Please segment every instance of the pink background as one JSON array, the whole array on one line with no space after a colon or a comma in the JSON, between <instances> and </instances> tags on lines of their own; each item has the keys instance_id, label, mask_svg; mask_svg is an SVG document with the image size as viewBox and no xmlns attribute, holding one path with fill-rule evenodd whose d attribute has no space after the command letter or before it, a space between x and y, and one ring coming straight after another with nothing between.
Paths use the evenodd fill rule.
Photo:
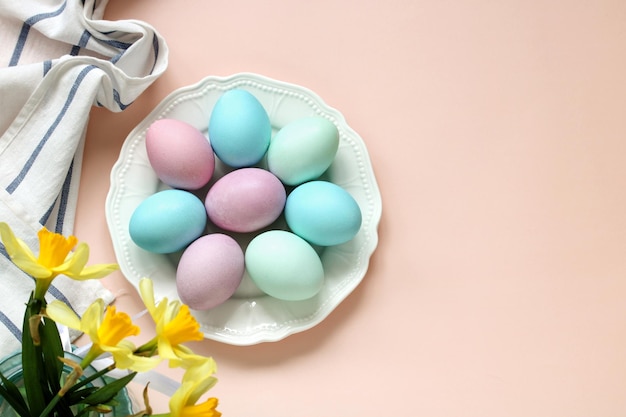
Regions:
<instances>
[{"instance_id":1,"label":"pink background","mask_svg":"<svg viewBox=\"0 0 626 417\"><path fill-rule=\"evenodd\" d=\"M110 0L105 17L109 20L140 19L152 24L170 44L170 63L167 72L127 110L118 114L95 108L89 125L76 228L76 236L92 245L92 262L115 261L104 212L110 170L128 133L170 92L208 76L252 72L308 87L341 112L367 145L384 202L379 244L362 284L320 325L278 342L240 348L207 340L192 347L217 359L220 381L211 393L220 398L220 409L228 416L509 416L614 416L626 414L626 116L626 2L620 0L518 1L220 1ZM105 284L120 296L118 301L130 314L143 309L133 288L119 273L106 278ZM166 412L165 400L155 394L156 411Z\"/></svg>"}]
</instances>

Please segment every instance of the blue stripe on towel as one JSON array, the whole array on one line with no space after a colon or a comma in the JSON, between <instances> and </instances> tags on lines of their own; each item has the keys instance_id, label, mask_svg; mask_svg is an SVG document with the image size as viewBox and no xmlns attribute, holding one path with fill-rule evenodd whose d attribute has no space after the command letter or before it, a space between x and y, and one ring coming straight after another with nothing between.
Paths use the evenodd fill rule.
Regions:
<instances>
[{"instance_id":1,"label":"blue stripe on towel","mask_svg":"<svg viewBox=\"0 0 626 417\"><path fill-rule=\"evenodd\" d=\"M90 32L84 29L83 34L82 34L78 44L73 46L71 52L70 50L70 55L75 56L79 54L81 48L87 47L86 46L89 40L92 36Z\"/></svg>"},{"instance_id":2,"label":"blue stripe on towel","mask_svg":"<svg viewBox=\"0 0 626 417\"><path fill-rule=\"evenodd\" d=\"M57 218L55 226L55 233L63 233L64 222L67 210L71 186L74 160L73 158L64 182L62 186L60 195L55 199L40 219L39 222L42 226L45 226L49 220L52 213L53 213L55 207L59 202L59 208L57 214Z\"/></svg>"},{"instance_id":3,"label":"blue stripe on towel","mask_svg":"<svg viewBox=\"0 0 626 417\"><path fill-rule=\"evenodd\" d=\"M58 300L63 302L64 303L69 307L78 315L78 314L65 295L57 288L53 285L50 285L49 290L48 288L48 293Z\"/></svg>"},{"instance_id":4,"label":"blue stripe on towel","mask_svg":"<svg viewBox=\"0 0 626 417\"><path fill-rule=\"evenodd\" d=\"M116 40L108 39L104 39L106 40L100 40L100 42L121 50L125 50L129 48L133 45L132 43L124 42ZM111 33L115 32L113 31L114 32L109 32Z\"/></svg>"},{"instance_id":5,"label":"blue stripe on towel","mask_svg":"<svg viewBox=\"0 0 626 417\"><path fill-rule=\"evenodd\" d=\"M65 115L76 94L78 89L88 72L98 67L93 65L89 65L82 70L79 74L70 91L62 109L46 133L32 153L28 160L20 172L12 182L7 186L6 190L9 194L13 193L25 178L38 156L46 142L50 138Z\"/></svg>"},{"instance_id":6,"label":"blue stripe on towel","mask_svg":"<svg viewBox=\"0 0 626 417\"><path fill-rule=\"evenodd\" d=\"M150 74L153 74L155 68L158 60L159 52L159 43L156 34L153 34L153 41L152 41L154 53L154 60L153 65L151 69Z\"/></svg>"},{"instance_id":7,"label":"blue stripe on towel","mask_svg":"<svg viewBox=\"0 0 626 417\"><path fill-rule=\"evenodd\" d=\"M126 104L122 103L121 100L119 92L115 89L113 89L113 92L114 100L118 105L121 110L123 110L127 108L132 103Z\"/></svg>"},{"instance_id":8,"label":"blue stripe on towel","mask_svg":"<svg viewBox=\"0 0 626 417\"><path fill-rule=\"evenodd\" d=\"M30 26L25 22L22 26L19 37L18 36L18 41L14 50L10 61L8 66L16 66L18 62L25 45L28 34L30 30Z\"/></svg>"},{"instance_id":9,"label":"blue stripe on towel","mask_svg":"<svg viewBox=\"0 0 626 417\"><path fill-rule=\"evenodd\" d=\"M48 221L52 212L53 212L55 206L58 199L55 199L49 208L40 219L39 222L42 226L46 224Z\"/></svg>"},{"instance_id":10,"label":"blue stripe on towel","mask_svg":"<svg viewBox=\"0 0 626 417\"><path fill-rule=\"evenodd\" d=\"M116 65L119 60L124 54L123 52L117 54L110 59L110 62L114 65Z\"/></svg>"},{"instance_id":11,"label":"blue stripe on towel","mask_svg":"<svg viewBox=\"0 0 626 417\"><path fill-rule=\"evenodd\" d=\"M43 76L44 76L49 72L52 67L52 61L50 60L45 60L43 63Z\"/></svg>"},{"instance_id":12,"label":"blue stripe on towel","mask_svg":"<svg viewBox=\"0 0 626 417\"><path fill-rule=\"evenodd\" d=\"M56 10L52 12L38 14L29 18L24 22L16 45L14 50L10 61L9 66L16 66L23 51L31 26L42 20L60 15L66 7L66 1L64 1L62 5Z\"/></svg>"},{"instance_id":13,"label":"blue stripe on towel","mask_svg":"<svg viewBox=\"0 0 626 417\"><path fill-rule=\"evenodd\" d=\"M67 210L72 178L74 160L73 158L61 190L57 220L55 229L56 233L63 233L63 229L65 217Z\"/></svg>"},{"instance_id":14,"label":"blue stripe on towel","mask_svg":"<svg viewBox=\"0 0 626 417\"><path fill-rule=\"evenodd\" d=\"M0 312L0 323L2 323L17 340L21 342L22 337L22 333L20 329L1 311Z\"/></svg>"}]
</instances>

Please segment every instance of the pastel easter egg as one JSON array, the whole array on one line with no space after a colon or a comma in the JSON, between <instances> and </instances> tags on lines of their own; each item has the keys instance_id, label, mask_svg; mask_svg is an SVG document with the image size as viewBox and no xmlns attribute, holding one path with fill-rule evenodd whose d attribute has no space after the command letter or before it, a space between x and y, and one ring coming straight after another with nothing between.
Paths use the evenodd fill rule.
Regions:
<instances>
[{"instance_id":1,"label":"pastel easter egg","mask_svg":"<svg viewBox=\"0 0 626 417\"><path fill-rule=\"evenodd\" d=\"M272 230L260 234L250 241L245 252L245 264L247 272L256 285L265 293L278 299L291 301L304 300L315 296L323 286L324 278L324 272L322 263L314 248L304 240L291 232L279 230Z\"/></svg>"},{"instance_id":2,"label":"pastel easter egg","mask_svg":"<svg viewBox=\"0 0 626 417\"><path fill-rule=\"evenodd\" d=\"M269 117L263 106L254 95L245 90L233 89L225 92L216 102L211 112L208 129L209 138L214 151L218 158L227 165L237 168L253 166L263 158L269 145L272 131Z\"/></svg>"},{"instance_id":3,"label":"pastel easter egg","mask_svg":"<svg viewBox=\"0 0 626 417\"><path fill-rule=\"evenodd\" d=\"M244 233L258 230L271 224L279 217L283 210L286 199L286 192L284 186L277 177L268 171L258 168L241 168L225 175L215 182L209 190L205 200L206 211L210 220L217 226L225 230Z\"/></svg>"},{"instance_id":4,"label":"pastel easter egg","mask_svg":"<svg viewBox=\"0 0 626 417\"><path fill-rule=\"evenodd\" d=\"M145 138L145 144L148 158L153 169L162 182L174 188L193 190L199 189L208 183L213 174L215 166L215 159L213 150L207 138L202 132L186 122L174 119L159 119L152 123L147 130Z\"/></svg>"},{"instance_id":5,"label":"pastel easter egg","mask_svg":"<svg viewBox=\"0 0 626 417\"><path fill-rule=\"evenodd\" d=\"M277 176L284 183L288 185L297 185L317 178L323 174L332 163L338 150L339 140L339 134L337 128L332 122L325 118L316 116L297 119L289 123L279 130L272 139L267 154L268 169Z\"/></svg>"},{"instance_id":6,"label":"pastel easter egg","mask_svg":"<svg viewBox=\"0 0 626 417\"><path fill-rule=\"evenodd\" d=\"M294 233L315 245L330 246L344 243L352 239L359 231L362 220L362 215L358 203L349 193L339 186L333 183L325 181L310 181L295 188L289 195L286 202L284 213L287 224Z\"/></svg>"},{"instance_id":7,"label":"pastel easter egg","mask_svg":"<svg viewBox=\"0 0 626 417\"><path fill-rule=\"evenodd\" d=\"M148 251L162 254L175 252L184 248L204 232L207 221L206 212L202 201L193 194L187 191L174 189L167 189L151 195L141 202L133 212L129 221L129 231L132 241L138 246Z\"/></svg>"},{"instance_id":8,"label":"pastel easter egg","mask_svg":"<svg viewBox=\"0 0 626 417\"><path fill-rule=\"evenodd\" d=\"M176 286L180 300L191 308L197 310L208 310L221 304L231 297L237 289L242 280L245 271L244 260L244 254L240 246L232 237L219 233L214 233L198 238L185 249L178 263L176 274Z\"/></svg>"}]
</instances>

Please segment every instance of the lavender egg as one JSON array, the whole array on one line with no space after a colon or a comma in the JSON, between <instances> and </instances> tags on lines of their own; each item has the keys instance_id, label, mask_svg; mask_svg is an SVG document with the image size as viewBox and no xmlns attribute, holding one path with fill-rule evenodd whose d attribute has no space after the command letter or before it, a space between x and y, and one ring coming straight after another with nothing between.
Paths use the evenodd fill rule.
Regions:
<instances>
[{"instance_id":1,"label":"lavender egg","mask_svg":"<svg viewBox=\"0 0 626 417\"><path fill-rule=\"evenodd\" d=\"M232 296L242 281L245 270L243 250L233 238L224 234L215 233L200 237L188 246L183 253L179 261L176 274L176 286L180 300L194 310L208 310L221 304Z\"/></svg>"}]
</instances>

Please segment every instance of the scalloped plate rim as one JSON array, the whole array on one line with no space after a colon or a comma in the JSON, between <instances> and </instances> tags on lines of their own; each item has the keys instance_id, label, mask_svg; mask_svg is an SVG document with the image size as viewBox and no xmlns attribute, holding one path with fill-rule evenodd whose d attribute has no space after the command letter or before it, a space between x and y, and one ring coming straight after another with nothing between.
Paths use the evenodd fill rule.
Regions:
<instances>
[{"instance_id":1,"label":"scalloped plate rim","mask_svg":"<svg viewBox=\"0 0 626 417\"><path fill-rule=\"evenodd\" d=\"M110 175L111 185L106 198L105 209L106 219L113 244L114 251L124 277L137 289L139 283L128 277L133 275L129 270L130 266L124 261L125 252L122 243L116 234L119 226L115 218L115 208L119 201L120 186L118 180L127 166L132 164L128 161L133 152L133 148L151 121L155 120L172 108L177 107L177 101L213 85L217 89L227 90L239 82L244 84L248 83L270 89L281 89L288 92L296 92L309 100L323 113L331 115L347 136L360 148L359 161L363 163L370 199L368 206L368 226L366 239L359 249L361 259L358 270L352 280L343 282L343 286L333 296L331 300L326 300L314 311L303 317L297 317L285 323L270 323L244 332L227 326L200 322L202 330L206 338L233 345L251 345L264 342L275 342L295 333L307 330L322 322L362 281L368 269L371 256L378 244L378 228L382 210L382 201L365 144L358 134L347 123L344 117L338 110L327 105L316 93L305 87L273 79L262 75L246 72L225 76L208 76L193 84L178 88L169 94L130 131L122 146L119 157L113 166Z\"/></svg>"}]
</instances>

